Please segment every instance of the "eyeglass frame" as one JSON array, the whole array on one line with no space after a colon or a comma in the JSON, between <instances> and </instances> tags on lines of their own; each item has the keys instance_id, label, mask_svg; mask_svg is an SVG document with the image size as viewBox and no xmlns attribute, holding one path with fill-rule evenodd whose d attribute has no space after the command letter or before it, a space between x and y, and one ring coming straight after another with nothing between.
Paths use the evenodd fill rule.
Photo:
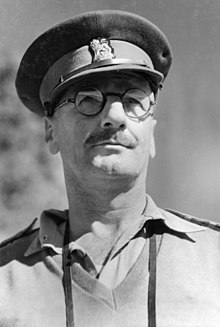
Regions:
<instances>
[{"instance_id":1,"label":"eyeglass frame","mask_svg":"<svg viewBox=\"0 0 220 327\"><path fill-rule=\"evenodd\" d=\"M76 106L75 107L79 113L85 116L90 117L95 116L102 112L106 104L108 95L109 96L115 96L120 98L122 104L123 106L123 101L122 101L125 94L129 91L135 89L139 90L145 93L148 98L150 99L150 98L146 93L144 90L137 88L132 88L127 90L123 93L122 94L107 92L105 93L101 91L97 88L93 88L93 89L98 91L102 94L103 100L100 110L94 114L86 114L80 111L77 105L76 104L76 98L79 92L84 90L79 89L75 94L74 98L69 98L65 100L53 108L53 114L59 109L63 107L65 104L72 103ZM129 116L125 110L124 111L127 117L134 119L145 118L149 116L153 116L153 113L150 113L150 110L152 106L156 106L158 102L154 101L154 102L150 100L149 107L147 111L142 115L140 116ZM143 105L140 102L141 106Z\"/></svg>"}]
</instances>

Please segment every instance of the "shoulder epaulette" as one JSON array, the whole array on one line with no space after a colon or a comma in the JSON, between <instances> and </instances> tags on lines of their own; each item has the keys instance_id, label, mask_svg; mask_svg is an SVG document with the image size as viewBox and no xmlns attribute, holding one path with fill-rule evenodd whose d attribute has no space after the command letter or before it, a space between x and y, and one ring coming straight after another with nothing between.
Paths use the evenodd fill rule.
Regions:
<instances>
[{"instance_id":1,"label":"shoulder epaulette","mask_svg":"<svg viewBox=\"0 0 220 327\"><path fill-rule=\"evenodd\" d=\"M214 222L215 221L206 220L193 216L192 216L188 214L182 213L178 211L171 209L164 209L167 211L179 217L192 223L194 223L198 225L206 227L217 231L220 231L220 223Z\"/></svg>"},{"instance_id":2,"label":"shoulder epaulette","mask_svg":"<svg viewBox=\"0 0 220 327\"><path fill-rule=\"evenodd\" d=\"M24 229L23 229L14 235L1 242L0 243L0 248L5 246L23 237L24 236L26 236L37 230L37 228L34 228L35 225L38 219L39 218L35 218L31 224L27 227Z\"/></svg>"}]
</instances>

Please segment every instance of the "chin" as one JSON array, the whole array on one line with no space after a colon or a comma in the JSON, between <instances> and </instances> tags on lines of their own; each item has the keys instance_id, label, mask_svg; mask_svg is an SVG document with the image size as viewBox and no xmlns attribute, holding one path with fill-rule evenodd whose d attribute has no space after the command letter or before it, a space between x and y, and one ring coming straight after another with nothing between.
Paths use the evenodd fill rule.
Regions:
<instances>
[{"instance_id":1,"label":"chin","mask_svg":"<svg viewBox=\"0 0 220 327\"><path fill-rule=\"evenodd\" d=\"M115 176L125 176L129 177L139 175L139 170L137 166L137 163L134 163L130 160L112 160L114 159L108 157L103 158L99 157L100 158L95 158L93 162L93 165L95 169L103 172L108 175Z\"/></svg>"}]
</instances>

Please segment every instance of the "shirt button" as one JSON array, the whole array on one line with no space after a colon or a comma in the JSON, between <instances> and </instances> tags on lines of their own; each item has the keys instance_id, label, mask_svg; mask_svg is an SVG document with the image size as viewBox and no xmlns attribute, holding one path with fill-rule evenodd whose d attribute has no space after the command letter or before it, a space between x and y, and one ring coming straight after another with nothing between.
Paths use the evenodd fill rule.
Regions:
<instances>
[{"instance_id":1,"label":"shirt button","mask_svg":"<svg viewBox=\"0 0 220 327\"><path fill-rule=\"evenodd\" d=\"M42 238L43 241L46 241L48 236L46 235L45 234Z\"/></svg>"}]
</instances>

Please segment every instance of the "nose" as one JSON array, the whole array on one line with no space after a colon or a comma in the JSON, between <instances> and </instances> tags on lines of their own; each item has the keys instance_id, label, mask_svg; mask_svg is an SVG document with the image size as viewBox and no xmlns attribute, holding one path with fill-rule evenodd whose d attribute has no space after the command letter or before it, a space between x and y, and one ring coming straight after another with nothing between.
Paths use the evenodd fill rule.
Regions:
<instances>
[{"instance_id":1,"label":"nose","mask_svg":"<svg viewBox=\"0 0 220 327\"><path fill-rule=\"evenodd\" d=\"M125 129L127 125L127 117L124 111L123 105L119 97L115 96L108 96L108 98L102 112L102 116L101 127L104 128L108 128L110 127L118 129Z\"/></svg>"}]
</instances>

